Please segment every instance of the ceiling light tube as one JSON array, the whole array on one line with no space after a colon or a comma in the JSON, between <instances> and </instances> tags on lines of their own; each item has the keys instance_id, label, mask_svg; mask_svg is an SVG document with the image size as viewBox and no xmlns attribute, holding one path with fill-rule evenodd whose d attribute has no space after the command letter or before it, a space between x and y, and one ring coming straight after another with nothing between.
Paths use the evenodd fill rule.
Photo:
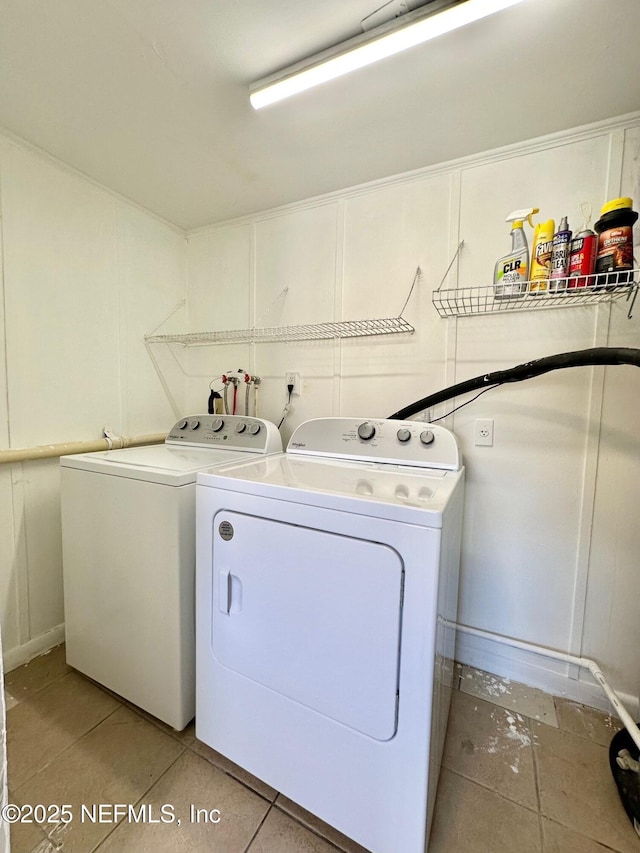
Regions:
<instances>
[{"instance_id":1,"label":"ceiling light tube","mask_svg":"<svg viewBox=\"0 0 640 853\"><path fill-rule=\"evenodd\" d=\"M522 0L466 0L453 6L440 3L430 3L427 8L403 15L393 21L318 54L251 85L250 90L250 100L253 107L259 109L400 52L517 4ZM435 5L441 10L433 11Z\"/></svg>"}]
</instances>

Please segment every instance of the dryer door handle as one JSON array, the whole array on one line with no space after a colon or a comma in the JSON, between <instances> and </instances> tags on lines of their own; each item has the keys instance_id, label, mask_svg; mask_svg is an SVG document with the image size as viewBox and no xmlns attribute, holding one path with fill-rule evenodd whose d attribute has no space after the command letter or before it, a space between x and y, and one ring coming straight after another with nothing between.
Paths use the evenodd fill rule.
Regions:
<instances>
[{"instance_id":1,"label":"dryer door handle","mask_svg":"<svg viewBox=\"0 0 640 853\"><path fill-rule=\"evenodd\" d=\"M223 569L219 571L218 578L218 609L224 613L229 613L231 604L231 573L229 569Z\"/></svg>"}]
</instances>

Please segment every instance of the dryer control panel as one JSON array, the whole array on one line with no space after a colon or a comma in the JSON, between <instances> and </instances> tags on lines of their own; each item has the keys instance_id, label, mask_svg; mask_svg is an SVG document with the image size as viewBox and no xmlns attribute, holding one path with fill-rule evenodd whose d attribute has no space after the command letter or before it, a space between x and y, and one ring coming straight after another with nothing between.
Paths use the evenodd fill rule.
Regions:
<instances>
[{"instance_id":1,"label":"dryer control panel","mask_svg":"<svg viewBox=\"0 0 640 853\"><path fill-rule=\"evenodd\" d=\"M166 439L165 444L195 447L219 448L260 453L274 453L282 450L281 436L274 424L262 419L248 416L230 415L197 414L182 418L174 424Z\"/></svg>"},{"instance_id":2,"label":"dryer control panel","mask_svg":"<svg viewBox=\"0 0 640 853\"><path fill-rule=\"evenodd\" d=\"M462 465L458 444L452 432L442 426L422 422L382 419L322 418L308 421L300 425L294 432L287 447L287 453L319 456L451 470L458 471Z\"/></svg>"}]
</instances>

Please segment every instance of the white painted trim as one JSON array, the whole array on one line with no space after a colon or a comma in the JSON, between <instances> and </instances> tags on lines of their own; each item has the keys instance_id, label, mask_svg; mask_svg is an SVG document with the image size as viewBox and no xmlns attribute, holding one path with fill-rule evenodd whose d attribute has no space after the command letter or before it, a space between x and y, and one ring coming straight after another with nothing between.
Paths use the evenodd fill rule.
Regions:
<instances>
[{"instance_id":1,"label":"white painted trim","mask_svg":"<svg viewBox=\"0 0 640 853\"><path fill-rule=\"evenodd\" d=\"M459 626L456 636L456 659L459 663L468 665L489 673L540 689L552 695L562 697L607 712L611 712L611 706L601 688L587 670L581 670L579 679L571 678L570 671L575 668L570 664L554 660L546 656L543 651L527 651L510 646L497 635L492 639L470 635L464 632L464 626ZM638 719L640 700L638 696L617 692L618 696L633 717Z\"/></svg>"},{"instance_id":2,"label":"white painted trim","mask_svg":"<svg viewBox=\"0 0 640 853\"><path fill-rule=\"evenodd\" d=\"M567 145L609 134L617 130L623 131L640 124L640 110L631 113L524 141L428 166L407 172L389 176L327 193L277 207L200 227L186 232L187 237L236 227L331 203L343 198L351 198L366 194L376 189L438 176L458 170L476 167L507 159Z\"/></svg>"},{"instance_id":3,"label":"white painted trim","mask_svg":"<svg viewBox=\"0 0 640 853\"><path fill-rule=\"evenodd\" d=\"M65 639L65 624L61 624L19 646L14 647L3 654L3 662L5 674L18 667L27 663L34 658L61 644Z\"/></svg>"},{"instance_id":4,"label":"white painted trim","mask_svg":"<svg viewBox=\"0 0 640 853\"><path fill-rule=\"evenodd\" d=\"M450 223L448 239L450 257L457 253L456 261L449 274L455 284L446 280L438 283L438 287L443 285L447 287L458 287L460 263L460 252L459 247L461 239L460 228L462 201L462 188L461 171L457 170L453 172L450 178L450 186L449 217ZM456 369L457 365L458 325L458 317L453 317L446 320L445 341L445 367L443 388L451 387L457 383ZM451 414L450 418L445 418L442 424L453 430L455 422L455 414ZM440 418L450 407L451 401L447 401L447 407L437 413Z\"/></svg>"},{"instance_id":5,"label":"white painted trim","mask_svg":"<svg viewBox=\"0 0 640 853\"><path fill-rule=\"evenodd\" d=\"M598 366L591 369L583 470L581 489L580 519L578 529L573 594L570 618L570 633L569 646L572 654L581 655L584 630L591 549L592 530L595 505L600 446L602 409L604 396L605 366ZM601 304L596 307L594 319L593 347L603 347L608 345L611 304ZM572 678L578 678L576 668L572 666L570 673Z\"/></svg>"},{"instance_id":6,"label":"white painted trim","mask_svg":"<svg viewBox=\"0 0 640 853\"><path fill-rule=\"evenodd\" d=\"M8 782L7 749L6 702L6 697L3 689L0 695L0 805L4 808L8 803ZM6 820L2 820L0 827L0 850L4 853L10 853L10 841L9 824ZM4 687L4 674L0 665L0 681Z\"/></svg>"},{"instance_id":7,"label":"white painted trim","mask_svg":"<svg viewBox=\"0 0 640 853\"><path fill-rule=\"evenodd\" d=\"M344 287L346 228L346 204L344 199L339 199L336 205L336 235L334 269L334 293L333 316L334 321L342 321L344 317ZM333 366L332 389L332 412L335 417L343 415L342 406L342 386L343 372L342 368L343 348L341 339L337 338L333 342L333 356L332 360Z\"/></svg>"},{"instance_id":8,"label":"white painted trim","mask_svg":"<svg viewBox=\"0 0 640 853\"><path fill-rule=\"evenodd\" d=\"M118 395L118 420L117 431L121 434L127 434L130 428L128 419L129 409L127 404L128 398L129 372L128 368L127 325L128 317L122 309L122 305L126 303L126 294L121 272L121 256L122 252L121 229L121 214L117 205L113 212L116 273L115 285L112 289L114 296L118 321L115 339L116 364Z\"/></svg>"},{"instance_id":9,"label":"white painted trim","mask_svg":"<svg viewBox=\"0 0 640 853\"><path fill-rule=\"evenodd\" d=\"M1 323L0 334L0 371L3 377L4 384L3 405L7 418L6 427L3 425L0 437L8 446L10 441L9 404L9 379L7 367L7 332L6 309L5 270L4 235L4 204L2 163L0 161L0 319Z\"/></svg>"},{"instance_id":10,"label":"white painted trim","mask_svg":"<svg viewBox=\"0 0 640 853\"><path fill-rule=\"evenodd\" d=\"M606 198L610 199L618 197L621 191L623 170L624 147L625 135L625 128L618 127L611 130L608 163L607 186Z\"/></svg>"},{"instance_id":11,"label":"white painted trim","mask_svg":"<svg viewBox=\"0 0 640 853\"><path fill-rule=\"evenodd\" d=\"M17 610L17 630L19 643L26 642L30 636L30 623L28 579L28 561L26 527L25 517L24 468L23 463L15 463L10 467L14 554L13 568L15 579L15 599Z\"/></svg>"},{"instance_id":12,"label":"white painted trim","mask_svg":"<svg viewBox=\"0 0 640 853\"><path fill-rule=\"evenodd\" d=\"M255 226L251 228L249 240L249 273L247 309L248 311L248 328L254 328L258 325L257 308L258 301L257 286L258 279L257 260L257 234ZM255 341L251 341L248 348L249 361L248 370L251 375L259 375L259 370L257 360L256 346Z\"/></svg>"}]
</instances>

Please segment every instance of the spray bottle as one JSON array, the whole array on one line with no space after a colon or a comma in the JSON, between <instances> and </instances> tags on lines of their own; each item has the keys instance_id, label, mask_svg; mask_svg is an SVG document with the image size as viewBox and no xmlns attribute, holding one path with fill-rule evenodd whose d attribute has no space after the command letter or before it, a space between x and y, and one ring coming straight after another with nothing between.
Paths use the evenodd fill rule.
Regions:
<instances>
[{"instance_id":1,"label":"spray bottle","mask_svg":"<svg viewBox=\"0 0 640 853\"><path fill-rule=\"evenodd\" d=\"M512 239L511 251L497 260L495 266L494 275L495 299L516 297L525 294L527 289L529 262L529 249L523 225L525 218L533 229L532 215L539 212L537 207L513 211L505 220L512 223L511 235Z\"/></svg>"},{"instance_id":2,"label":"spray bottle","mask_svg":"<svg viewBox=\"0 0 640 853\"><path fill-rule=\"evenodd\" d=\"M551 261L555 228L555 221L551 219L546 222L535 224L530 277L531 281L529 288L531 292L541 293L546 291L551 271Z\"/></svg>"},{"instance_id":3,"label":"spray bottle","mask_svg":"<svg viewBox=\"0 0 640 853\"><path fill-rule=\"evenodd\" d=\"M572 233L569 227L567 217L563 216L558 229L554 236L553 240L549 289L552 291L560 292L566 290L568 286L568 277L570 258L570 248Z\"/></svg>"}]
</instances>

